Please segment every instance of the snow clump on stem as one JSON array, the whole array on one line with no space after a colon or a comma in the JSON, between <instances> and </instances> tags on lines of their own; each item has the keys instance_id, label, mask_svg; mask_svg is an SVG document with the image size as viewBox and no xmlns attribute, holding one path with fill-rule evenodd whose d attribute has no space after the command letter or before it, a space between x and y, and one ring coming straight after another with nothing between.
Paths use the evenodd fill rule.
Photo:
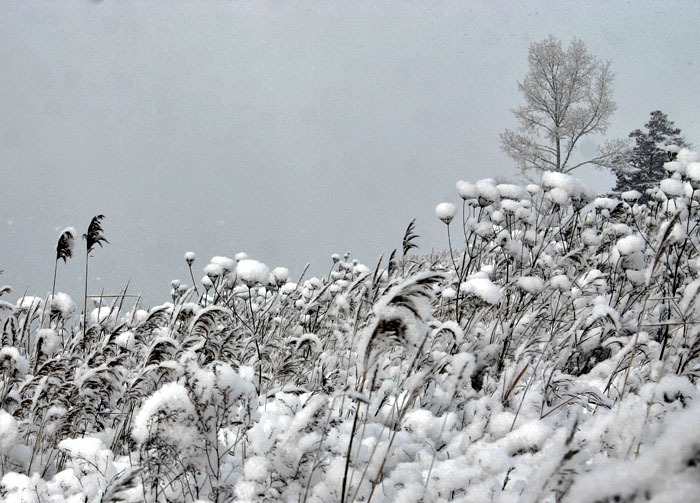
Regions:
<instances>
[{"instance_id":1,"label":"snow clump on stem","mask_svg":"<svg viewBox=\"0 0 700 503\"><path fill-rule=\"evenodd\" d=\"M474 277L461 284L460 289L463 293L471 294L479 298L485 302L494 305L499 303L501 298L501 290L499 286L493 283L490 279L481 277Z\"/></svg>"},{"instance_id":2,"label":"snow clump on stem","mask_svg":"<svg viewBox=\"0 0 700 503\"><path fill-rule=\"evenodd\" d=\"M256 283L265 284L269 281L270 271L266 265L258 261L251 259L245 259L238 262L236 269L236 273L239 279L240 279L249 287L253 287Z\"/></svg>"},{"instance_id":3,"label":"snow clump on stem","mask_svg":"<svg viewBox=\"0 0 700 503\"><path fill-rule=\"evenodd\" d=\"M452 203L444 202L437 205L435 209L436 216L442 221L448 226L456 214L457 210L455 206Z\"/></svg>"}]
</instances>

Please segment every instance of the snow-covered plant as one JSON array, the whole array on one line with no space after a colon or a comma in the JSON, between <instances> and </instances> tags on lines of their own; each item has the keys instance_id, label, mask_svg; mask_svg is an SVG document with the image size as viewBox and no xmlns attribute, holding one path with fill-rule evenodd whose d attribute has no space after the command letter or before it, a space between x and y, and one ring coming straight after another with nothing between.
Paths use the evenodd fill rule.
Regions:
<instances>
[{"instance_id":1,"label":"snow-covered plant","mask_svg":"<svg viewBox=\"0 0 700 503\"><path fill-rule=\"evenodd\" d=\"M88 287L89 258L92 251L96 245L103 246L103 243L109 243L103 235L102 220L105 218L104 215L95 215L92 219L85 234L82 235L86 243L85 279L84 296L83 327L84 333L87 333L87 309Z\"/></svg>"},{"instance_id":2,"label":"snow-covered plant","mask_svg":"<svg viewBox=\"0 0 700 503\"><path fill-rule=\"evenodd\" d=\"M63 260L65 264L68 258L72 257L74 242L77 236L77 232L75 228L69 227L62 231L59 237L56 248L56 257L54 267L54 271L52 291L52 296L55 294L57 270L59 260Z\"/></svg>"},{"instance_id":3,"label":"snow-covered plant","mask_svg":"<svg viewBox=\"0 0 700 503\"><path fill-rule=\"evenodd\" d=\"M460 207L448 203L438 212L448 228L447 250L422 256L415 253L415 222L408 225L399 249L370 266L347 254L332 254L328 274L291 280L288 268L269 268L245 254L213 257L205 267L204 292L173 280L168 301L149 309L129 304L125 291L114 300L96 299L87 331L72 317L76 305L62 292L43 298L27 295L0 304L0 500L5 501L181 501L186 503L248 501L549 501L574 502L691 500L699 489L697 434L700 364L700 167L695 153L683 148L666 168L670 175L643 200L641 193L595 198L582 183L563 173L547 173L539 185L498 184L490 179L456 184ZM184 259L190 269L196 257L189 251Z\"/></svg>"}]
</instances>

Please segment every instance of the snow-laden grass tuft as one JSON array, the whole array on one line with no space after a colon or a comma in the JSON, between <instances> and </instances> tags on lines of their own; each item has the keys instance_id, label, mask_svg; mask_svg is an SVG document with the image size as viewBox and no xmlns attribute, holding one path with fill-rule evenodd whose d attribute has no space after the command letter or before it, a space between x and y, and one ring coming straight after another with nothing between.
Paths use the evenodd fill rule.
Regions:
<instances>
[{"instance_id":1,"label":"snow-laden grass tuft","mask_svg":"<svg viewBox=\"0 0 700 503\"><path fill-rule=\"evenodd\" d=\"M486 180L457 183L456 203L440 203L435 214L446 227L446 252L422 257L409 254L418 238L412 221L397 252L373 267L334 253L328 275L291 281L286 267L270 268L243 253L198 266L193 251L183 256L194 281L193 267L205 273L199 286L173 281L170 301L148 310L129 304L127 296L99 299L87 317L76 313L76 303L59 291L46 299L28 295L0 304L0 499L5 502L210 501L408 502L453 501L538 502L693 501L700 492L700 310L700 224L697 154L684 150L668 165L669 177L645 195L625 192L620 199L594 196L570 175L545 174L542 185L519 186Z\"/></svg>"}]
</instances>

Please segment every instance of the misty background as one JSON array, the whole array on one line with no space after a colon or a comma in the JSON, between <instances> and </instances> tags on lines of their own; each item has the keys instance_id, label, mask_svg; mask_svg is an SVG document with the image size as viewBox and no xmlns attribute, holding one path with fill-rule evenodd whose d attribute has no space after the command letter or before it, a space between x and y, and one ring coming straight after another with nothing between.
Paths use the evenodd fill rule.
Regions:
<instances>
[{"instance_id":1,"label":"misty background","mask_svg":"<svg viewBox=\"0 0 700 503\"><path fill-rule=\"evenodd\" d=\"M573 37L581 38L592 55L612 62L617 109L605 138L622 138L646 123L652 110L663 110L694 146L700 144L699 53L700 2L380 2L255 2L12 1L0 5L0 267L0 283L14 286L12 301L24 293L44 296L51 288L56 242L61 229L73 225L83 234L92 216L102 213L107 245L91 257L90 293L117 293L129 279L131 293L143 292L148 304L167 302L172 278L191 283L182 254L196 251L195 276L199 280L210 256L245 252L271 267L287 266L295 279L309 261L311 274L327 274L331 254L346 252L373 268L380 255L400 246L405 227L416 217L421 254L446 247L445 226L433 216L436 203L457 200L455 181L517 177L515 163L499 150L499 132L517 126L510 110L524 103L516 85L526 75L528 44L554 34L567 46ZM73 260L59 265L58 288L81 303L85 244L79 240ZM612 188L614 176L590 169L573 173L599 192ZM592 153L603 138L589 138L581 149Z\"/></svg>"}]
</instances>

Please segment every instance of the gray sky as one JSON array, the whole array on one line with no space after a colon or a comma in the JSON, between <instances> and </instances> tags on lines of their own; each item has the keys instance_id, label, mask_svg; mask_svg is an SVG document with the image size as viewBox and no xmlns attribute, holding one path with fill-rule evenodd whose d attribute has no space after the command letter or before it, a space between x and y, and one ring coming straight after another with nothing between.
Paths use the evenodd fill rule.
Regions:
<instances>
[{"instance_id":1,"label":"gray sky","mask_svg":"<svg viewBox=\"0 0 700 503\"><path fill-rule=\"evenodd\" d=\"M581 38L594 56L612 60L618 108L606 137L623 137L646 122L652 109L664 110L696 147L700 142L700 44L700 2L548 2L270 2L72 1L48 2L4 0L0 6L0 265L0 282L15 286L15 298L28 287L31 294L44 295L50 290L58 231L71 224L83 233L93 215L103 212L105 235L111 243L93 253L90 291L117 292L130 278L133 291L143 291L151 304L167 300L170 279L190 280L182 256L188 250L197 252L196 278L210 257L243 251L273 267L284 264L297 276L308 261L317 275L328 271L331 253L348 251L372 267L381 253L400 246L405 226L416 216L422 251L445 247L444 226L434 217L433 206L444 200L456 202L456 180L515 176L514 163L499 150L499 132L517 126L509 110L523 103L516 86L526 73L528 44L554 34L567 45L573 36ZM80 241L78 257L59 267L58 289L80 300L84 258ZM578 172L578 176L602 191L614 180L601 172ZM600 138L593 138L583 148L593 150Z\"/></svg>"}]
</instances>

